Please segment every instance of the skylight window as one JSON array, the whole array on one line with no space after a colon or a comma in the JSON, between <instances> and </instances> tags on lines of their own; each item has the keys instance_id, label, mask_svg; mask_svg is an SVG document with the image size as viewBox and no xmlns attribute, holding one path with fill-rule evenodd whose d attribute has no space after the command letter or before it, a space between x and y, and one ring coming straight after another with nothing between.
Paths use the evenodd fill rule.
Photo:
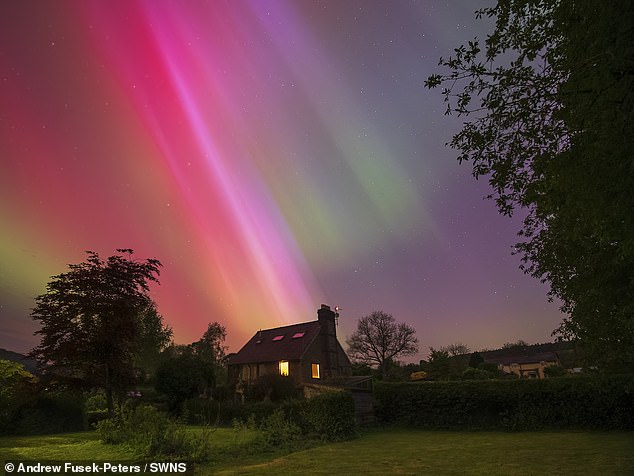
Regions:
<instances>
[{"instance_id":1,"label":"skylight window","mask_svg":"<svg viewBox=\"0 0 634 476\"><path fill-rule=\"evenodd\" d=\"M292 336L293 339L297 339L303 337L305 335L305 331L301 331L296 333Z\"/></svg>"},{"instance_id":2,"label":"skylight window","mask_svg":"<svg viewBox=\"0 0 634 476\"><path fill-rule=\"evenodd\" d=\"M284 337L284 335L278 335L276 336L271 340L276 341L281 341Z\"/></svg>"}]
</instances>

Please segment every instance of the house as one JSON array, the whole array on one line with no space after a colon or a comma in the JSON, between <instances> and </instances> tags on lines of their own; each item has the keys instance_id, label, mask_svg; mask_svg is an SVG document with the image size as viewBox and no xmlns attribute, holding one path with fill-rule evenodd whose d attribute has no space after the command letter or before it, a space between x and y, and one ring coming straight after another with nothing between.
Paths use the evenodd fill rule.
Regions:
<instances>
[{"instance_id":1,"label":"house","mask_svg":"<svg viewBox=\"0 0 634 476\"><path fill-rule=\"evenodd\" d=\"M322 304L317 313L318 317L316 321L305 322L282 327L258 331L237 353L230 356L228 360L228 376L230 384L235 384L238 389L252 382L260 376L270 374L278 374L292 378L298 387L311 383L318 383L328 379L351 375L351 363L336 337L336 331L338 314L328 306Z\"/></svg>"},{"instance_id":2,"label":"house","mask_svg":"<svg viewBox=\"0 0 634 476\"><path fill-rule=\"evenodd\" d=\"M544 369L550 366L560 365L560 361L556 352L542 352L531 354L515 355L496 357L484 357L485 362L497 364L499 369L506 374L514 374L521 378L534 378L541 379L545 378Z\"/></svg>"}]
</instances>

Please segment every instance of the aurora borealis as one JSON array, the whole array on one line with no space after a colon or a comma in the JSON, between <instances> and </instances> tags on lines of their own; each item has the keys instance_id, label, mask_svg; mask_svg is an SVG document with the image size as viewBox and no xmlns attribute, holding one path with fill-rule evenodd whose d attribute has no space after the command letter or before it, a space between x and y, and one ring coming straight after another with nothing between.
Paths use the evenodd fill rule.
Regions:
<instances>
[{"instance_id":1,"label":"aurora borealis","mask_svg":"<svg viewBox=\"0 0 634 476\"><path fill-rule=\"evenodd\" d=\"M0 347L24 352L35 344L29 310L49 279L85 257L83 250L95 250L105 258L117 248L133 248L138 258L157 257L164 265L160 284L152 292L178 343L199 339L209 322L218 321L227 328L230 351L236 351L256 330L314 319L321 302L341 306L340 339L352 331L358 318L379 308L416 327L423 358L428 348L461 341L472 348L495 347L509 341L545 342L561 318L555 304L548 303L544 287L518 270L519 257L510 255L519 221L498 216L493 202L482 200L488 186L471 178L469 165L459 165L444 144L461 122L445 115L440 93L423 88L424 79L434 71L439 57L488 28L473 18L477 3L428 1L191 0L37 1L1 2L0 8Z\"/></svg>"}]
</instances>

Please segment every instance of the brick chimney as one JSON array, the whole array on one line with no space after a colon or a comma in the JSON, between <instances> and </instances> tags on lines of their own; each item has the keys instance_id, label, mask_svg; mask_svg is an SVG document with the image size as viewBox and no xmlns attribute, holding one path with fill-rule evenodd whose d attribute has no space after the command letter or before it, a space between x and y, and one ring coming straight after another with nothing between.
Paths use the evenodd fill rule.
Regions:
<instances>
[{"instance_id":1,"label":"brick chimney","mask_svg":"<svg viewBox=\"0 0 634 476\"><path fill-rule=\"evenodd\" d=\"M328 305L322 304L320 308L317 312L318 316L318 321L320 325L320 336L322 344L322 352L325 362L323 362L323 373L326 378L339 375L338 348L336 334L336 321L338 314L332 310Z\"/></svg>"}]
</instances>

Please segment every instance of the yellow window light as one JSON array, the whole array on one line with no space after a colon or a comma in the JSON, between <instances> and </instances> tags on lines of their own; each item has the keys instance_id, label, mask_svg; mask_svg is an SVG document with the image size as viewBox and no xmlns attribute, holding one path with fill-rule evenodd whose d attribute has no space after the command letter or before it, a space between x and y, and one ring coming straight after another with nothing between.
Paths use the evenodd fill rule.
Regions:
<instances>
[{"instance_id":1,"label":"yellow window light","mask_svg":"<svg viewBox=\"0 0 634 476\"><path fill-rule=\"evenodd\" d=\"M284 376L288 376L289 374L289 362L287 361L280 361L279 364L279 369L280 375Z\"/></svg>"}]
</instances>

